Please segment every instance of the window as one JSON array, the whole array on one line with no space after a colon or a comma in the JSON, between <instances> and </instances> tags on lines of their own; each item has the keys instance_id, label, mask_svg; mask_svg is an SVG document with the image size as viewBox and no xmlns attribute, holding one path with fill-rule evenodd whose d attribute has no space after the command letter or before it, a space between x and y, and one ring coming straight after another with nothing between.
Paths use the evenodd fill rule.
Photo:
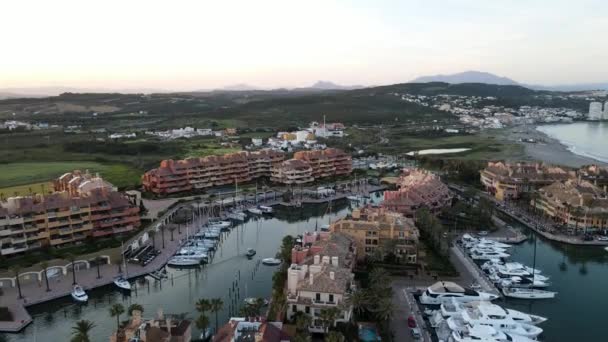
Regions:
<instances>
[{"instance_id":1,"label":"window","mask_svg":"<svg viewBox=\"0 0 608 342\"><path fill-rule=\"evenodd\" d=\"M333 294L329 294L329 302L333 303L334 301L334 296Z\"/></svg>"},{"instance_id":2,"label":"window","mask_svg":"<svg viewBox=\"0 0 608 342\"><path fill-rule=\"evenodd\" d=\"M320 293L316 293L316 298L315 296L316 301L321 301L321 295Z\"/></svg>"},{"instance_id":3,"label":"window","mask_svg":"<svg viewBox=\"0 0 608 342\"><path fill-rule=\"evenodd\" d=\"M306 314L310 314L310 307L308 306L305 307L305 312Z\"/></svg>"},{"instance_id":4,"label":"window","mask_svg":"<svg viewBox=\"0 0 608 342\"><path fill-rule=\"evenodd\" d=\"M294 312L294 313L298 311L297 309L297 305L292 305L292 312Z\"/></svg>"}]
</instances>

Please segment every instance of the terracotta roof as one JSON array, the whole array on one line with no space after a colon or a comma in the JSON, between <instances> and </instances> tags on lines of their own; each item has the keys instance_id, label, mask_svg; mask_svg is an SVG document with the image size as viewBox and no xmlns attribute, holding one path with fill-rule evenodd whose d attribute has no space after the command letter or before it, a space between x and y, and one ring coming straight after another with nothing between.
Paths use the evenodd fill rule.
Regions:
<instances>
[{"instance_id":1,"label":"terracotta roof","mask_svg":"<svg viewBox=\"0 0 608 342\"><path fill-rule=\"evenodd\" d=\"M298 282L297 287L298 291L305 291L340 294L346 292L352 281L354 276L350 269L324 264L321 271L312 275L314 283L310 284L310 273L302 280ZM330 271L334 273L334 279L331 279Z\"/></svg>"}]
</instances>

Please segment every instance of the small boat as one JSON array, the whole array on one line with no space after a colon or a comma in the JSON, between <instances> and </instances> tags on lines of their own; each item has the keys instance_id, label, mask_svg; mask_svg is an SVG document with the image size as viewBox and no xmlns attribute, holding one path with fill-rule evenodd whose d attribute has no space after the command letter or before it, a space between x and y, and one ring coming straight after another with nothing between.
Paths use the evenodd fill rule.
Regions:
<instances>
[{"instance_id":1,"label":"small boat","mask_svg":"<svg viewBox=\"0 0 608 342\"><path fill-rule=\"evenodd\" d=\"M258 207L262 212L264 214L272 214L273 212L273 208L269 206L260 206Z\"/></svg>"},{"instance_id":2,"label":"small boat","mask_svg":"<svg viewBox=\"0 0 608 342\"><path fill-rule=\"evenodd\" d=\"M232 223L229 221L219 221L217 222L213 222L209 224L209 228L212 229L219 229L220 231L227 230L232 226Z\"/></svg>"},{"instance_id":3,"label":"small boat","mask_svg":"<svg viewBox=\"0 0 608 342\"><path fill-rule=\"evenodd\" d=\"M131 290L131 285L128 281L128 280L123 277L123 276L119 276L115 278L113 282L118 288L129 291Z\"/></svg>"},{"instance_id":4,"label":"small boat","mask_svg":"<svg viewBox=\"0 0 608 342\"><path fill-rule=\"evenodd\" d=\"M262 306L266 306L270 303L269 302L268 300L263 298L250 297L244 299L244 303L247 305L255 305L259 302L257 301L261 301Z\"/></svg>"},{"instance_id":5,"label":"small boat","mask_svg":"<svg viewBox=\"0 0 608 342\"><path fill-rule=\"evenodd\" d=\"M196 258L192 258L184 256L175 256L168 260L167 264L170 266L178 267L189 266L199 266L201 262L201 260Z\"/></svg>"},{"instance_id":6,"label":"small boat","mask_svg":"<svg viewBox=\"0 0 608 342\"><path fill-rule=\"evenodd\" d=\"M506 287L502 289L504 295L507 297L522 299L545 299L554 298L557 292L548 291L535 289L523 288L512 288Z\"/></svg>"},{"instance_id":7,"label":"small boat","mask_svg":"<svg viewBox=\"0 0 608 342\"><path fill-rule=\"evenodd\" d=\"M321 226L320 229L322 231L326 232L330 230L330 226L329 224L325 224Z\"/></svg>"},{"instance_id":8,"label":"small boat","mask_svg":"<svg viewBox=\"0 0 608 342\"><path fill-rule=\"evenodd\" d=\"M253 249L248 247L246 255L248 258L252 258L256 253L257 252Z\"/></svg>"},{"instance_id":9,"label":"small boat","mask_svg":"<svg viewBox=\"0 0 608 342\"><path fill-rule=\"evenodd\" d=\"M263 214L262 210L261 210L257 208L250 208L247 210L250 214L257 215L261 215Z\"/></svg>"},{"instance_id":10,"label":"small boat","mask_svg":"<svg viewBox=\"0 0 608 342\"><path fill-rule=\"evenodd\" d=\"M236 221L243 221L246 219L246 215L242 212L232 212L227 215L227 217L230 219Z\"/></svg>"},{"instance_id":11,"label":"small boat","mask_svg":"<svg viewBox=\"0 0 608 342\"><path fill-rule=\"evenodd\" d=\"M87 302L88 300L88 296L84 290L80 285L74 285L72 290L71 295L73 299L79 302Z\"/></svg>"},{"instance_id":12,"label":"small boat","mask_svg":"<svg viewBox=\"0 0 608 342\"><path fill-rule=\"evenodd\" d=\"M264 265L271 266L275 266L281 264L281 260L276 258L266 258L261 260Z\"/></svg>"}]
</instances>

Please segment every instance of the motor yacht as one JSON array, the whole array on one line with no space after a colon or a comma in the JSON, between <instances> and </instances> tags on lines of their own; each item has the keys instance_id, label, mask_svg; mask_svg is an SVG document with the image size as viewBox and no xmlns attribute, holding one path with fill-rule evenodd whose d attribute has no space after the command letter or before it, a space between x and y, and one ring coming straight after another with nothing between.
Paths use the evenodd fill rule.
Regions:
<instances>
[{"instance_id":1,"label":"motor yacht","mask_svg":"<svg viewBox=\"0 0 608 342\"><path fill-rule=\"evenodd\" d=\"M210 223L208 227L211 229L220 229L220 231L228 230L232 225L233 224L229 221L220 221L216 222Z\"/></svg>"},{"instance_id":2,"label":"motor yacht","mask_svg":"<svg viewBox=\"0 0 608 342\"><path fill-rule=\"evenodd\" d=\"M264 265L271 266L275 266L281 264L281 260L276 258L265 258L261 260Z\"/></svg>"},{"instance_id":3,"label":"motor yacht","mask_svg":"<svg viewBox=\"0 0 608 342\"><path fill-rule=\"evenodd\" d=\"M88 300L88 296L84 290L80 285L74 285L72 291L71 290L71 295L74 300L78 302L87 302Z\"/></svg>"},{"instance_id":4,"label":"motor yacht","mask_svg":"<svg viewBox=\"0 0 608 342\"><path fill-rule=\"evenodd\" d=\"M546 288L550 286L550 283L538 279L534 279L531 277L523 277L516 276L506 279L502 279L496 283L502 287L532 288Z\"/></svg>"},{"instance_id":5,"label":"motor yacht","mask_svg":"<svg viewBox=\"0 0 608 342\"><path fill-rule=\"evenodd\" d=\"M543 329L537 326L531 324L516 322L506 316L501 316L500 311L481 306L475 309L465 309L460 313L452 316L447 319L448 325L452 330L461 331L460 328L467 325L473 326L480 325L493 327L497 330L505 333L528 337L534 339L543 332Z\"/></svg>"},{"instance_id":6,"label":"motor yacht","mask_svg":"<svg viewBox=\"0 0 608 342\"><path fill-rule=\"evenodd\" d=\"M270 303L269 302L267 299L254 297L244 298L244 303L247 305L255 305L259 302L257 301L261 301L262 306L266 306Z\"/></svg>"},{"instance_id":7,"label":"motor yacht","mask_svg":"<svg viewBox=\"0 0 608 342\"><path fill-rule=\"evenodd\" d=\"M167 265L176 267L193 266L199 266L201 262L199 259L182 256L174 256L168 260Z\"/></svg>"},{"instance_id":8,"label":"motor yacht","mask_svg":"<svg viewBox=\"0 0 608 342\"><path fill-rule=\"evenodd\" d=\"M498 247L474 247L470 249L469 248L469 253L478 252L482 253L497 252L504 253L508 250L507 249Z\"/></svg>"},{"instance_id":9,"label":"motor yacht","mask_svg":"<svg viewBox=\"0 0 608 342\"><path fill-rule=\"evenodd\" d=\"M247 251L246 255L248 258L252 258L255 254L256 256L256 251L254 249L250 248L248 248Z\"/></svg>"},{"instance_id":10,"label":"motor yacht","mask_svg":"<svg viewBox=\"0 0 608 342\"><path fill-rule=\"evenodd\" d=\"M517 288L505 287L501 290L506 297L522 299L547 299L554 298L557 294L557 292L548 291L536 289L524 288Z\"/></svg>"},{"instance_id":11,"label":"motor yacht","mask_svg":"<svg viewBox=\"0 0 608 342\"><path fill-rule=\"evenodd\" d=\"M263 206L261 204L258 208L262 211L263 214L272 214L274 211L272 207L268 206Z\"/></svg>"},{"instance_id":12,"label":"motor yacht","mask_svg":"<svg viewBox=\"0 0 608 342\"><path fill-rule=\"evenodd\" d=\"M483 306L494 312L498 313L498 315L508 317L514 321L536 325L547 321L547 318L540 316L524 313L516 310L508 309L487 301L479 301L464 303L451 299L442 303L439 310L443 317L447 318L457 314L467 309L474 309Z\"/></svg>"},{"instance_id":13,"label":"motor yacht","mask_svg":"<svg viewBox=\"0 0 608 342\"><path fill-rule=\"evenodd\" d=\"M473 325L475 326L466 325L461 329L452 331L449 341L460 342L475 342L484 341L501 342L505 341L520 342L531 342L535 340L527 337L507 333L498 330L493 327L484 325Z\"/></svg>"},{"instance_id":14,"label":"motor yacht","mask_svg":"<svg viewBox=\"0 0 608 342\"><path fill-rule=\"evenodd\" d=\"M128 280L121 275L122 276L115 277L113 281L115 285L119 288L123 290L130 291L131 289L131 285Z\"/></svg>"},{"instance_id":15,"label":"motor yacht","mask_svg":"<svg viewBox=\"0 0 608 342\"><path fill-rule=\"evenodd\" d=\"M502 252L483 252L473 251L470 255L470 257L474 260L487 260L494 259L498 258L505 259L510 257L510 254Z\"/></svg>"},{"instance_id":16,"label":"motor yacht","mask_svg":"<svg viewBox=\"0 0 608 342\"><path fill-rule=\"evenodd\" d=\"M446 281L439 281L426 289L420 297L420 303L427 305L440 305L447 298L452 298L457 301L461 302L480 301L490 301L498 298L498 295L466 289L455 283Z\"/></svg>"},{"instance_id":17,"label":"motor yacht","mask_svg":"<svg viewBox=\"0 0 608 342\"><path fill-rule=\"evenodd\" d=\"M227 217L235 221L244 221L246 218L246 214L242 212L238 211L240 212L234 212L228 213Z\"/></svg>"}]
</instances>

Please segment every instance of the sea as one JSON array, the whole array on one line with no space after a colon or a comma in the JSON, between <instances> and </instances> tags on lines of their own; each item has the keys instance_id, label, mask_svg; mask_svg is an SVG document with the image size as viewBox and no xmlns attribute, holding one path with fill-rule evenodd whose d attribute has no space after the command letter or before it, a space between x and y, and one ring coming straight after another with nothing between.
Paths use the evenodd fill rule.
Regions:
<instances>
[{"instance_id":1,"label":"sea","mask_svg":"<svg viewBox=\"0 0 608 342\"><path fill-rule=\"evenodd\" d=\"M557 140L568 148L572 153L597 160L603 162L608 163L608 122L579 122L570 124L551 124L538 126L536 129L552 138Z\"/></svg>"}]
</instances>

